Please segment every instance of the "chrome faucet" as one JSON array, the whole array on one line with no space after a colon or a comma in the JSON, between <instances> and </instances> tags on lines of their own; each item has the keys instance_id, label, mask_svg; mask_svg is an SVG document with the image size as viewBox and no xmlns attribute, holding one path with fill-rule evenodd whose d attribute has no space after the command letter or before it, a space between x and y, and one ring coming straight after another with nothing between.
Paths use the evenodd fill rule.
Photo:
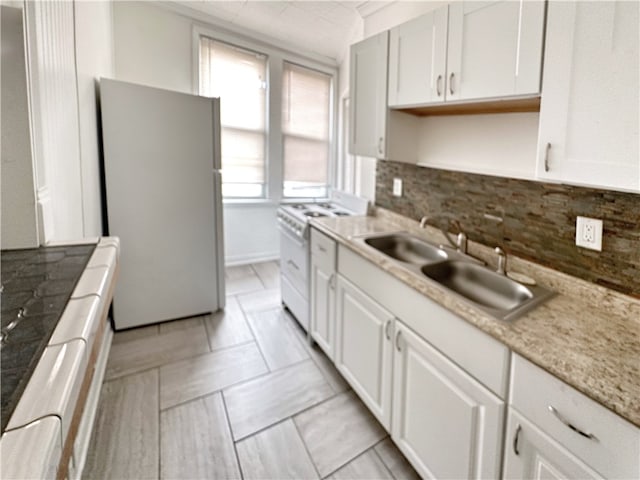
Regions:
<instances>
[{"instance_id":1,"label":"chrome faucet","mask_svg":"<svg viewBox=\"0 0 640 480\"><path fill-rule=\"evenodd\" d=\"M451 237L448 231L445 229L439 228L448 242L451 246L461 253L466 254L467 250L468 237L462 230L460 223L456 220L450 221L449 220L449 225L453 224L457 227L458 233L455 242ZM420 221L420 228L425 228L430 217L427 216L423 216Z\"/></svg>"},{"instance_id":2,"label":"chrome faucet","mask_svg":"<svg viewBox=\"0 0 640 480\"><path fill-rule=\"evenodd\" d=\"M498 263L496 272L502 275L506 275L507 261L507 255L505 251L501 248L497 246L494 250L495 252L498 256Z\"/></svg>"}]
</instances>

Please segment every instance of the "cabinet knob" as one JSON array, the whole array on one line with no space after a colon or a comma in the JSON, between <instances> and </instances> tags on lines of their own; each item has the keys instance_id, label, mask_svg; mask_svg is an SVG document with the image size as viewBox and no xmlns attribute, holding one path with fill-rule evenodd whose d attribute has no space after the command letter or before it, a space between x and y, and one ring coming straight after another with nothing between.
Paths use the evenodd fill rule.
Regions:
<instances>
[{"instance_id":1,"label":"cabinet knob","mask_svg":"<svg viewBox=\"0 0 640 480\"><path fill-rule=\"evenodd\" d=\"M379 154L383 154L383 146L384 138L382 137L379 138L378 146L378 150Z\"/></svg>"},{"instance_id":2,"label":"cabinet knob","mask_svg":"<svg viewBox=\"0 0 640 480\"><path fill-rule=\"evenodd\" d=\"M551 144L547 142L545 150L544 163L544 168L545 172L549 172L550 169L549 164L549 152L551 148Z\"/></svg>"},{"instance_id":3,"label":"cabinet knob","mask_svg":"<svg viewBox=\"0 0 640 480\"><path fill-rule=\"evenodd\" d=\"M454 93L453 82L454 78L454 74L453 71L450 75L449 80L449 90L451 95L455 94Z\"/></svg>"}]
</instances>

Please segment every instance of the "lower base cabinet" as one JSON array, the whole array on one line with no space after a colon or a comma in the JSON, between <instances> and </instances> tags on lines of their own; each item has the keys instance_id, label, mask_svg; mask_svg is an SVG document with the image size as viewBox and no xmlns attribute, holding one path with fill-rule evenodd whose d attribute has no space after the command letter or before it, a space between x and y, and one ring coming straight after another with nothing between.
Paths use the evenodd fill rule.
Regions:
<instances>
[{"instance_id":1,"label":"lower base cabinet","mask_svg":"<svg viewBox=\"0 0 640 480\"><path fill-rule=\"evenodd\" d=\"M558 443L510 407L507 430L508 435L505 447L505 464L503 478L517 480L524 479L539 480L564 479L568 478L585 480L604 478L597 473Z\"/></svg>"},{"instance_id":2,"label":"lower base cabinet","mask_svg":"<svg viewBox=\"0 0 640 480\"><path fill-rule=\"evenodd\" d=\"M393 315L374 301L354 285L342 277L338 275L337 290L336 339L335 354L335 363L337 368L383 426L389 431L391 426L391 410L392 340L394 319Z\"/></svg>"},{"instance_id":3,"label":"lower base cabinet","mask_svg":"<svg viewBox=\"0 0 640 480\"><path fill-rule=\"evenodd\" d=\"M423 478L452 479L500 478L500 473L504 407L504 402L400 322L396 322L394 362L392 438Z\"/></svg>"}]
</instances>

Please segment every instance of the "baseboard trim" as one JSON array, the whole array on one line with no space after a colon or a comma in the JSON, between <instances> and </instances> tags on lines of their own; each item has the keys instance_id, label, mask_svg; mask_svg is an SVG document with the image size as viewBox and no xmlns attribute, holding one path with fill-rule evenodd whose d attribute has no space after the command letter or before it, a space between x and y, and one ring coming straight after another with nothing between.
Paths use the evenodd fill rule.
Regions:
<instances>
[{"instance_id":1,"label":"baseboard trim","mask_svg":"<svg viewBox=\"0 0 640 480\"><path fill-rule=\"evenodd\" d=\"M280 257L279 252L263 252L254 254L225 257L225 266L229 267L269 261L275 260L279 260Z\"/></svg>"}]
</instances>

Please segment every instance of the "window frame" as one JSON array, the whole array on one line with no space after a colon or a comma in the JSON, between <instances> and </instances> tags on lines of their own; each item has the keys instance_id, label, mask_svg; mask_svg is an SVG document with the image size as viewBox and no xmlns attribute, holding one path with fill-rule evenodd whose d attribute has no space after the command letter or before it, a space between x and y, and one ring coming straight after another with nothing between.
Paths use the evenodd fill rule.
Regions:
<instances>
[{"instance_id":1,"label":"window frame","mask_svg":"<svg viewBox=\"0 0 640 480\"><path fill-rule=\"evenodd\" d=\"M310 201L310 197L283 197L284 180L282 114L282 85L284 61L326 74L331 76L330 107L328 179L329 188L335 185L337 168L336 163L338 156L337 134L338 102L337 96L338 84L338 65L300 55L281 47L240 34L194 24L192 31L192 89L194 94L199 95L199 45L201 36L267 56L267 84L265 172L264 197L223 197L223 204L255 204Z\"/></svg>"}]
</instances>

